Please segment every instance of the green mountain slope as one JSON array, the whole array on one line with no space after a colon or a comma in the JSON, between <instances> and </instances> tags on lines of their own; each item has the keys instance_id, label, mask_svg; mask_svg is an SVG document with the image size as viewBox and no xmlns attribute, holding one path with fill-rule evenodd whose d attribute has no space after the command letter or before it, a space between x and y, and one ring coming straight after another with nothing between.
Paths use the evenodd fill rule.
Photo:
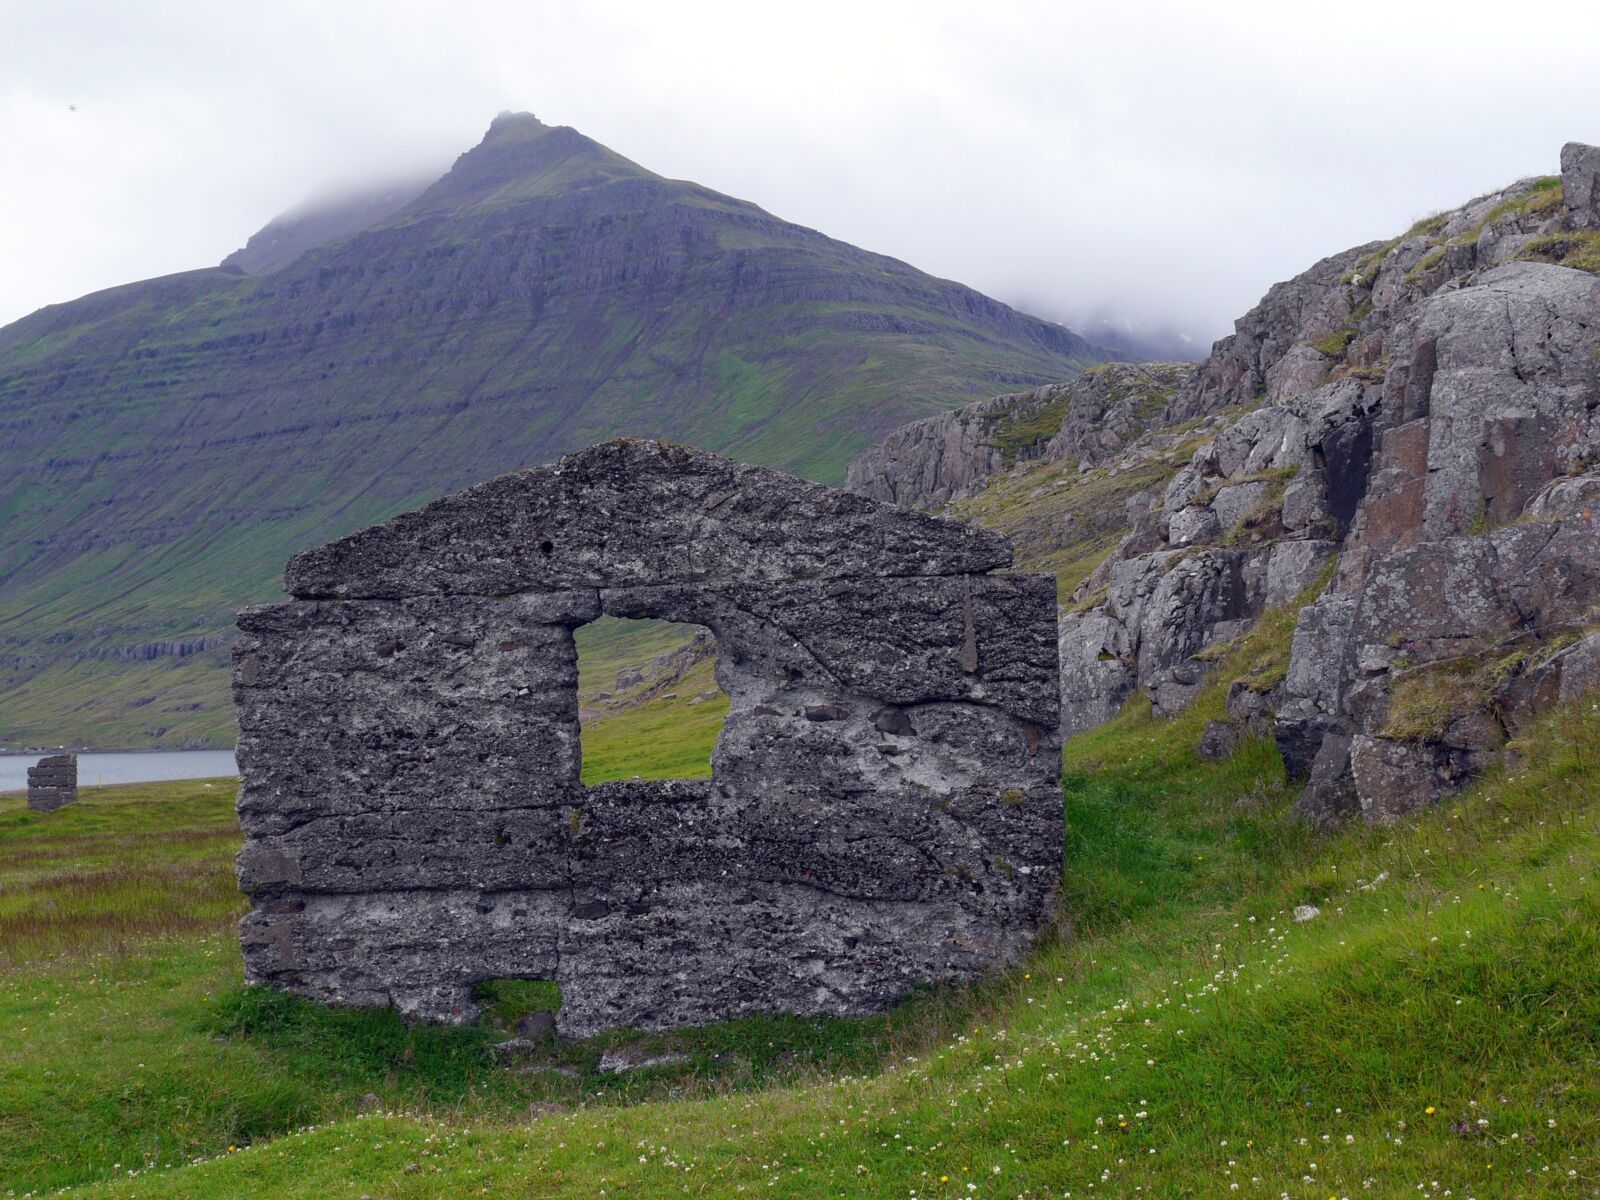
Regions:
<instances>
[{"instance_id":1,"label":"green mountain slope","mask_svg":"<svg viewBox=\"0 0 1600 1200\"><path fill-rule=\"evenodd\" d=\"M961 287L777 219L751 204L649 172L571 129L508 113L447 174L393 214L258 277L234 265L139 282L45 309L0 332L0 744L183 745L231 741L222 658L234 608L278 594L277 575L290 553L446 492L618 433L673 438L835 482L851 454L902 421L1009 388L1062 378L1094 358L1083 339Z\"/></svg>"}]
</instances>

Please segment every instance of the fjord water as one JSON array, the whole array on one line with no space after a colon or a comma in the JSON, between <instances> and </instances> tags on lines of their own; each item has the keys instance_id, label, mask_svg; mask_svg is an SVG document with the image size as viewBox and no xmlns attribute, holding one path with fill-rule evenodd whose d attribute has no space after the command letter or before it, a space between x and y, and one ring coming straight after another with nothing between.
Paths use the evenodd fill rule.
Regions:
<instances>
[{"instance_id":1,"label":"fjord water","mask_svg":"<svg viewBox=\"0 0 1600 1200\"><path fill-rule=\"evenodd\" d=\"M199 751L173 751L82 753L78 755L79 787L115 784L236 776L238 772L234 753L229 750L203 750ZM0 794L27 789L26 770L44 756L30 753L18 755L0 755Z\"/></svg>"}]
</instances>

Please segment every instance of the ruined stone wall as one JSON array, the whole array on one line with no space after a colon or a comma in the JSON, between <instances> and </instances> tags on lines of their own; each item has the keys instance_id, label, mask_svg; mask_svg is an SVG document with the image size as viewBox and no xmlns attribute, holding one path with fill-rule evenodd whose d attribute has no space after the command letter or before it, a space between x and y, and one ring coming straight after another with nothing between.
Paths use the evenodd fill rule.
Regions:
<instances>
[{"instance_id":1,"label":"ruined stone wall","mask_svg":"<svg viewBox=\"0 0 1600 1200\"><path fill-rule=\"evenodd\" d=\"M75 753L43 757L27 771L28 786L27 793L28 807L37 811L52 812L77 801L77 761Z\"/></svg>"},{"instance_id":2,"label":"ruined stone wall","mask_svg":"<svg viewBox=\"0 0 1600 1200\"><path fill-rule=\"evenodd\" d=\"M490 978L553 978L562 986L559 1030L575 1037L618 1026L662 1028L758 1012L861 1013L882 1009L920 984L968 977L1018 958L1050 916L1062 858L1054 580L994 573L1011 560L1002 538L677 446L617 441L480 486L295 558L286 576L294 600L241 613L234 674L240 725L241 885L253 902L241 930L248 978L332 1002L394 1005L418 1017L471 1019L473 985ZM716 634L718 680L733 702L706 780L581 784L574 629L602 614L699 623Z\"/></svg>"}]
</instances>

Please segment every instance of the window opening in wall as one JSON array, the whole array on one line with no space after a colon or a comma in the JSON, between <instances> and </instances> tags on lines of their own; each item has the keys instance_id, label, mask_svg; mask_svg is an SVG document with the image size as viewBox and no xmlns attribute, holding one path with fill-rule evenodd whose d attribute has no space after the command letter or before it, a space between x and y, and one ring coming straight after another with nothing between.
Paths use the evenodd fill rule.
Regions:
<instances>
[{"instance_id":1,"label":"window opening in wall","mask_svg":"<svg viewBox=\"0 0 1600 1200\"><path fill-rule=\"evenodd\" d=\"M718 687L715 676L716 643L709 629L697 625L655 620L628 620L605 616L576 630L583 782L591 784L624 779L709 778L711 753L728 712L729 699Z\"/></svg>"}]
</instances>

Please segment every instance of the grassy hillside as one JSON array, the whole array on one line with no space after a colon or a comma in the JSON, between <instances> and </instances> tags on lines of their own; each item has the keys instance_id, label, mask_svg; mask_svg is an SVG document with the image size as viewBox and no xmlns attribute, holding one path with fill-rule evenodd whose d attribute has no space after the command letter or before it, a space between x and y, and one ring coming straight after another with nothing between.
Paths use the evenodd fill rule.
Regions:
<instances>
[{"instance_id":1,"label":"grassy hillside","mask_svg":"<svg viewBox=\"0 0 1600 1200\"><path fill-rule=\"evenodd\" d=\"M702 661L668 686L657 687L653 678L627 689L615 685L623 669L648 667L654 658L684 648L698 627L656 620L624 620L605 617L577 630L583 781L589 784L628 778L702 778L710 776L710 755L729 708L729 700L716 683L713 658Z\"/></svg>"},{"instance_id":2,"label":"grassy hillside","mask_svg":"<svg viewBox=\"0 0 1600 1200\"><path fill-rule=\"evenodd\" d=\"M1518 744L1515 761L1454 802L1391 827L1324 834L1284 820L1292 796L1271 743L1253 742L1222 764L1199 761L1192 748L1233 675L1286 650L1292 612L1268 617L1219 666L1215 684L1181 717L1161 722L1136 709L1070 745L1066 758L1067 853L1061 933L1016 970L981 987L929 993L874 1021L753 1021L639 1040L650 1049L681 1049L689 1061L630 1077L594 1073L602 1042L554 1047L516 1071L494 1065L488 1029L408 1029L387 1013L342 1013L239 989L237 948L225 925L239 906L227 871L234 835L227 789L190 783L100 790L51 818L0 798L0 1096L0 1178L18 1194L73 1184L86 1196L196 1197L713 1196L1357 1196L1594 1196L1600 1181L1600 705L1593 696L1552 714ZM1292 917L1303 903L1321 909L1310 922ZM178 846L170 865L153 849Z\"/></svg>"},{"instance_id":3,"label":"grassy hillside","mask_svg":"<svg viewBox=\"0 0 1600 1200\"><path fill-rule=\"evenodd\" d=\"M901 421L1018 386L1061 379L1094 359L1083 339L960 286L776 218L752 204L648 171L572 130L508 115L444 177L399 211L260 277L221 267L132 284L38 311L0 333L0 744L219 745L232 740L224 671L226 636L237 606L273 598L289 555L440 495L617 434L666 437L835 482L853 453Z\"/></svg>"}]
</instances>

